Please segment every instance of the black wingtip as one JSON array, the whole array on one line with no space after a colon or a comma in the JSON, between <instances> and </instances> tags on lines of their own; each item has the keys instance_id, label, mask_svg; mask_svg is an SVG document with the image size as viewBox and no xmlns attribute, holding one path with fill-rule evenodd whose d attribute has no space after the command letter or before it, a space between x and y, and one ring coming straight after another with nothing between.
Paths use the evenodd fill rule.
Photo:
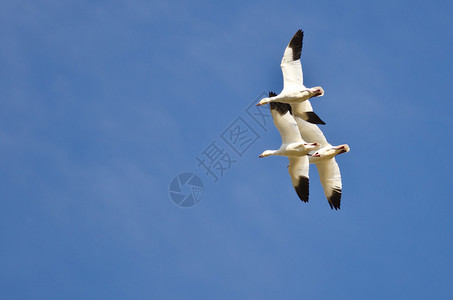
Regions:
<instances>
[{"instance_id":1,"label":"black wingtip","mask_svg":"<svg viewBox=\"0 0 453 300\"><path fill-rule=\"evenodd\" d=\"M292 109L290 105L290 104L278 102L270 102L270 109L273 110L277 110L277 113L278 111L280 115L283 115L287 113L289 111L291 115L292 113Z\"/></svg>"},{"instance_id":2,"label":"black wingtip","mask_svg":"<svg viewBox=\"0 0 453 300\"><path fill-rule=\"evenodd\" d=\"M289 47L292 48L293 54L293 60L300 60L303 42L304 33L300 28L296 33L291 40L289 44Z\"/></svg>"},{"instance_id":3,"label":"black wingtip","mask_svg":"<svg viewBox=\"0 0 453 300\"><path fill-rule=\"evenodd\" d=\"M294 186L296 192L301 201L306 202L308 202L309 194L309 178L304 176L302 176L299 178L299 182L297 186Z\"/></svg>"},{"instance_id":4,"label":"black wingtip","mask_svg":"<svg viewBox=\"0 0 453 300\"><path fill-rule=\"evenodd\" d=\"M304 114L306 114L305 118L302 118L306 121L310 123L315 124L325 125L326 123L321 119L320 118L316 113L312 112L307 112Z\"/></svg>"},{"instance_id":5,"label":"black wingtip","mask_svg":"<svg viewBox=\"0 0 453 300\"><path fill-rule=\"evenodd\" d=\"M335 188L332 190L332 194L330 198L328 199L331 209L335 208L335 210L340 209L341 199L342 190L337 188Z\"/></svg>"},{"instance_id":6,"label":"black wingtip","mask_svg":"<svg viewBox=\"0 0 453 300\"><path fill-rule=\"evenodd\" d=\"M269 97L268 95L269 98L277 96L277 94L271 91L269 91Z\"/></svg>"}]
</instances>

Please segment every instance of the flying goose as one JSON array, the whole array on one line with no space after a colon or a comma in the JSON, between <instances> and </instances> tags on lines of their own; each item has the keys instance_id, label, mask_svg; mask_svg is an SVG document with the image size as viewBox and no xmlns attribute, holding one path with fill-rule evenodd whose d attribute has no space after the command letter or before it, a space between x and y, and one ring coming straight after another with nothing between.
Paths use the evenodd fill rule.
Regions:
<instances>
[{"instance_id":1,"label":"flying goose","mask_svg":"<svg viewBox=\"0 0 453 300\"><path fill-rule=\"evenodd\" d=\"M317 125L307 122L296 116L295 117L301 135L303 139L309 142L313 142L319 144L321 148L320 148L314 152L308 154L309 158L309 162L316 165L325 194L331 208L340 209L342 189L342 184L340 170L335 158L336 155L348 152L350 151L349 145L345 144L337 146L332 146L326 139L324 135Z\"/></svg>"},{"instance_id":2,"label":"flying goose","mask_svg":"<svg viewBox=\"0 0 453 300\"><path fill-rule=\"evenodd\" d=\"M293 37L286 48L281 62L281 66L284 82L284 87L281 93L273 98L269 97L261 99L257 106L265 105L265 104L273 102L278 102L291 104L293 114L311 123L318 124L325 124L314 112L308 99L312 97L324 96L324 90L320 87L306 88L303 83L303 75L301 62L300 60L304 35L303 31L299 29Z\"/></svg>"},{"instance_id":3,"label":"flying goose","mask_svg":"<svg viewBox=\"0 0 453 300\"><path fill-rule=\"evenodd\" d=\"M287 156L289 159L289 165L288 170L291 177L292 184L299 198L304 202L308 202L309 192L309 159L307 155L311 150L318 148L318 143L306 143L302 138L297 124L291 113L291 107L289 104L277 102L271 102L270 105L271 113L275 125L280 133L282 141L281 147L277 150L265 150L259 157L264 157L272 155L276 155ZM269 92L269 97L273 97L277 95L272 92Z\"/></svg>"}]
</instances>

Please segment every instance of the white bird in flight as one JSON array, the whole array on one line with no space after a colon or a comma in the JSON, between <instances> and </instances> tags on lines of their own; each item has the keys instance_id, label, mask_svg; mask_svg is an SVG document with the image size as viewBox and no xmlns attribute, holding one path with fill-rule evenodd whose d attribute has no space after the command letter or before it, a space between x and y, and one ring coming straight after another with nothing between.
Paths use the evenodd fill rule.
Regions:
<instances>
[{"instance_id":1,"label":"white bird in flight","mask_svg":"<svg viewBox=\"0 0 453 300\"><path fill-rule=\"evenodd\" d=\"M313 153L309 153L309 162L316 165L325 194L331 208L340 209L342 189L342 184L340 170L335 158L336 155L348 152L350 151L350 147L346 144L336 146L332 146L326 139L324 135L317 125L307 122L296 116L294 116L299 128L300 133L303 139L309 142L316 143L321 147Z\"/></svg>"},{"instance_id":2,"label":"white bird in flight","mask_svg":"<svg viewBox=\"0 0 453 300\"><path fill-rule=\"evenodd\" d=\"M299 198L304 202L308 202L309 192L309 157L306 155L311 151L319 147L317 143L307 143L301 136L297 123L291 113L291 107L289 104L277 102L271 102L270 105L271 113L275 125L280 133L282 141L281 147L277 150L266 150L258 157L264 157L274 155L287 156L289 159L289 166L288 170L291 177L292 184ZM272 97L276 95L275 93L269 92L269 97Z\"/></svg>"},{"instance_id":3,"label":"white bird in flight","mask_svg":"<svg viewBox=\"0 0 453 300\"><path fill-rule=\"evenodd\" d=\"M260 100L257 106L259 106L274 102L278 102L291 104L293 114L311 123L318 124L325 124L313 111L312 107L308 99L312 97L324 96L324 90L320 87L306 88L303 83L303 75L301 62L300 60L304 35L303 31L299 29L293 37L286 48L281 62L281 66L284 82L284 87L280 94L273 97L267 97Z\"/></svg>"},{"instance_id":4,"label":"white bird in flight","mask_svg":"<svg viewBox=\"0 0 453 300\"><path fill-rule=\"evenodd\" d=\"M340 209L342 190L342 184L340 170L335 158L339 154L349 152L350 148L347 144L332 146L326 139L322 132L316 124L325 124L313 111L309 98L324 95L324 91L321 87L307 88L303 85L303 75L300 59L303 40L303 31L298 30L286 48L283 57L281 65L284 81L284 87L279 96L270 91L268 97L261 99L257 106L270 103L271 114L275 125L279 131L282 139L282 146L277 150L266 150L258 157L265 157L271 155L278 155L287 156L289 160L288 170L294 187L300 199L308 203L309 189L309 163L316 165L325 194L331 209Z\"/></svg>"}]
</instances>

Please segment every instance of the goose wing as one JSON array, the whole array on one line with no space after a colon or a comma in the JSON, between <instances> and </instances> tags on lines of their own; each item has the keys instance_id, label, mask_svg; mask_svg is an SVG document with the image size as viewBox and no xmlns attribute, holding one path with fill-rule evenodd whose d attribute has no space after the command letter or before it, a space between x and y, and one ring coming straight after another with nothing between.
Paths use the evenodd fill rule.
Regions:
<instances>
[{"instance_id":1,"label":"goose wing","mask_svg":"<svg viewBox=\"0 0 453 300\"><path fill-rule=\"evenodd\" d=\"M313 124L320 124L325 125L325 122L321 119L319 117L316 113L313 112L313 109L309 100L307 100L300 102L291 104L292 111L293 115L297 116L306 121Z\"/></svg>"},{"instance_id":2,"label":"goose wing","mask_svg":"<svg viewBox=\"0 0 453 300\"><path fill-rule=\"evenodd\" d=\"M306 141L310 143L317 143L322 147L328 146L331 144L329 144L320 128L316 125L308 122L304 120L297 116L293 116L296 121L300 132L301 137Z\"/></svg>"},{"instance_id":3,"label":"goose wing","mask_svg":"<svg viewBox=\"0 0 453 300\"><path fill-rule=\"evenodd\" d=\"M288 171L291 177L292 184L300 200L304 202L308 202L309 194L309 163L308 156L304 155L299 157L288 157L289 163Z\"/></svg>"},{"instance_id":4,"label":"goose wing","mask_svg":"<svg viewBox=\"0 0 453 300\"><path fill-rule=\"evenodd\" d=\"M280 133L282 140L282 144L288 144L298 142L304 142L302 138L297 124L294 118L290 113L291 107L289 104L277 102L270 102L270 106L271 114L273 118L273 122ZM275 93L270 92L269 97L275 96Z\"/></svg>"},{"instance_id":5,"label":"goose wing","mask_svg":"<svg viewBox=\"0 0 453 300\"><path fill-rule=\"evenodd\" d=\"M340 170L335 158L330 159L316 164L320 178L321 183L323 187L325 194L331 208L331 209L335 208L336 210L340 208L341 197L342 191L342 186Z\"/></svg>"},{"instance_id":6,"label":"goose wing","mask_svg":"<svg viewBox=\"0 0 453 300\"><path fill-rule=\"evenodd\" d=\"M305 87L303 84L303 75L301 63L300 59L301 55L304 34L302 30L299 29L293 37L288 45L285 50L281 63L281 67L283 75L284 82L284 86L283 91L288 92L304 89Z\"/></svg>"}]
</instances>

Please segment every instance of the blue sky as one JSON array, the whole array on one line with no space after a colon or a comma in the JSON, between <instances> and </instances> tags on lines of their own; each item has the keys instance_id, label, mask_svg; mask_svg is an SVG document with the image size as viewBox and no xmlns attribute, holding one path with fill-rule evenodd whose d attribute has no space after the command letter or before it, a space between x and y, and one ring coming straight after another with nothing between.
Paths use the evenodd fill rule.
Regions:
<instances>
[{"instance_id":1,"label":"blue sky","mask_svg":"<svg viewBox=\"0 0 453 300\"><path fill-rule=\"evenodd\" d=\"M451 163L452 99L449 89L453 71L453 3L446 1L234 1L57 1L5 1L0 3L0 179L0 298L5 299L192 299L209 298L368 299L397 298L409 299L448 298L452 293L452 237ZM348 143L352 151L338 157L343 179L342 210L332 212L324 196L315 168L311 168L310 203L302 203L292 189L284 157L257 158L264 149L277 149L281 140L275 127L260 128L244 111L263 91L280 91L283 85L279 65L286 44L299 27L305 31L302 59L306 86L323 86L326 96L311 101L316 112L328 124L321 128L332 144ZM196 173L206 187L200 204L190 208L180 208L171 201L168 192L171 179L183 172ZM214 141L236 160L216 183L197 164L196 158ZM222 133L240 116L260 137L239 157L221 141Z\"/></svg>"}]
</instances>

